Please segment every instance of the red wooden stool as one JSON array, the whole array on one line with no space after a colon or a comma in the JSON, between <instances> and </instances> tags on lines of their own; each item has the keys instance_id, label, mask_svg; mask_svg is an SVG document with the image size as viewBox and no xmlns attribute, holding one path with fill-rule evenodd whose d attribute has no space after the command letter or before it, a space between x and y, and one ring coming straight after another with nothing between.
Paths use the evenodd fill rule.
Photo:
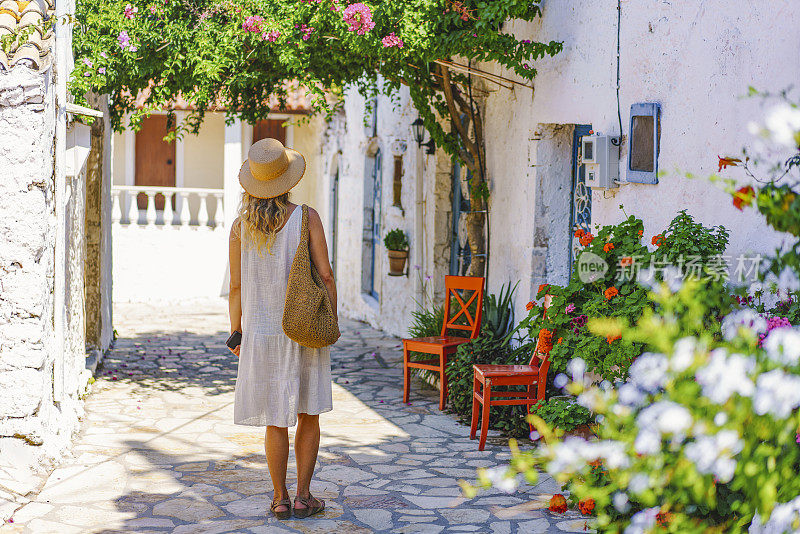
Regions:
<instances>
[{"instance_id":1,"label":"red wooden stool","mask_svg":"<svg viewBox=\"0 0 800 534\"><path fill-rule=\"evenodd\" d=\"M473 398L470 438L475 440L479 416L481 415L481 432L479 442L479 450L484 451L488 430L490 408L494 405L532 405L545 398L545 390L549 365L549 355L552 348L552 332L541 328L536 347L528 365L500 365L482 364L474 365ZM494 387L517 385L527 386L526 391L493 391ZM549 304L549 298L545 298L545 310Z\"/></svg>"},{"instance_id":2,"label":"red wooden stool","mask_svg":"<svg viewBox=\"0 0 800 534\"><path fill-rule=\"evenodd\" d=\"M441 336L426 337L403 340L404 362L404 373L403 402L408 402L410 389L410 369L414 368L431 370L440 373L440 396L439 409L444 410L448 390L445 370L449 355L455 353L459 345L476 338L480 334L485 277L445 276L446 294L445 299L444 318ZM410 361L410 352L418 352L435 355L437 357L422 361ZM470 337L460 337L448 336L447 333L450 329L468 331ZM459 308L458 312L451 316L451 302L454 298ZM470 314L469 307L476 301L475 318ZM465 302L467 291L472 291L471 297Z\"/></svg>"}]
</instances>

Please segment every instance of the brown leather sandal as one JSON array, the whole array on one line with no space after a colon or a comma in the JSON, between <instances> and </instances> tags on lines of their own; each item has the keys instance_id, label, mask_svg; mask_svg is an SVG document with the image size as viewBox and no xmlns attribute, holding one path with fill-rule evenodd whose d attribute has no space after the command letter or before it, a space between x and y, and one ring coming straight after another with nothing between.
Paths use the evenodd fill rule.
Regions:
<instances>
[{"instance_id":1,"label":"brown leather sandal","mask_svg":"<svg viewBox=\"0 0 800 534\"><path fill-rule=\"evenodd\" d=\"M285 520L290 518L292 513L292 503L291 499L287 498L288 499L273 499L270 509L271 513L279 520ZM276 508L280 506L285 506L287 509L283 511L276 511Z\"/></svg>"},{"instance_id":2,"label":"brown leather sandal","mask_svg":"<svg viewBox=\"0 0 800 534\"><path fill-rule=\"evenodd\" d=\"M296 497L295 500L294 515L298 518L305 518L321 512L325 509L325 501L321 499L318 499L309 494L309 498ZM304 505L307 508L298 508L296 506L298 502ZM318 504L316 507L311 504L315 500Z\"/></svg>"}]
</instances>

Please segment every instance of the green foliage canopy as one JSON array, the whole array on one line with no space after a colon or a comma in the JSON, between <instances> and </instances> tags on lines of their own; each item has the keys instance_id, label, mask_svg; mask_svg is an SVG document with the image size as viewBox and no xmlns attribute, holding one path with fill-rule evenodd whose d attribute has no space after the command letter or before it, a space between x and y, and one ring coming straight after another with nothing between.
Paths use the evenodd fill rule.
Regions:
<instances>
[{"instance_id":1,"label":"green foliage canopy","mask_svg":"<svg viewBox=\"0 0 800 534\"><path fill-rule=\"evenodd\" d=\"M435 61L461 57L476 61L494 61L515 72L522 82L533 78L535 71L529 62L561 50L561 42L542 43L520 40L502 31L503 23L510 19L532 20L541 12L538 2L515 0L470 1L436 0L402 0L353 3L337 0L111 0L81 0L77 6L74 42L76 66L70 86L77 98L89 91L111 95L111 121L116 130L124 129L123 116L130 114L135 129L143 117L156 109L172 110L180 96L194 105L184 127L196 133L207 110L224 106L230 119L237 117L250 122L264 118L272 109L269 96L276 96L283 106L294 82L310 91L314 113L333 113L341 101L335 98L347 84L355 84L365 94L375 93L379 79L383 81L382 89L390 93L405 84L437 143L455 154L459 143L436 122L434 114L449 115ZM464 84L466 77L454 72L451 78L456 88Z\"/></svg>"}]
</instances>

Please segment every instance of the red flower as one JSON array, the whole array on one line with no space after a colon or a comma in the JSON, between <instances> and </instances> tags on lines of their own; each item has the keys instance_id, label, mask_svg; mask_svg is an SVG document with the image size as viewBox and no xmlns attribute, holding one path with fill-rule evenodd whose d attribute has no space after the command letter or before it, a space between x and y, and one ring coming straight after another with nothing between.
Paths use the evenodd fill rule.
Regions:
<instances>
[{"instance_id":1,"label":"red flower","mask_svg":"<svg viewBox=\"0 0 800 534\"><path fill-rule=\"evenodd\" d=\"M536 305L533 301L526 303L526 309L527 311L531 311Z\"/></svg>"},{"instance_id":2,"label":"red flower","mask_svg":"<svg viewBox=\"0 0 800 534\"><path fill-rule=\"evenodd\" d=\"M549 510L552 512L562 514L566 512L568 508L566 498L561 494L555 494L551 499L549 505Z\"/></svg>"},{"instance_id":3,"label":"red flower","mask_svg":"<svg viewBox=\"0 0 800 534\"><path fill-rule=\"evenodd\" d=\"M659 234L652 237L651 243L656 246L659 247L663 244L665 239L663 235L664 234Z\"/></svg>"},{"instance_id":4,"label":"red flower","mask_svg":"<svg viewBox=\"0 0 800 534\"><path fill-rule=\"evenodd\" d=\"M620 266L631 266L633 263L633 258L631 257L622 257L620 260Z\"/></svg>"},{"instance_id":5,"label":"red flower","mask_svg":"<svg viewBox=\"0 0 800 534\"><path fill-rule=\"evenodd\" d=\"M557 344L559 344L563 341L563 337L559 337L558 342L557 340Z\"/></svg>"},{"instance_id":6,"label":"red flower","mask_svg":"<svg viewBox=\"0 0 800 534\"><path fill-rule=\"evenodd\" d=\"M612 335L608 335L606 339L607 339L608 344L611 344L612 342L617 340L621 338L621 335L617 334L610 334Z\"/></svg>"},{"instance_id":7,"label":"red flower","mask_svg":"<svg viewBox=\"0 0 800 534\"><path fill-rule=\"evenodd\" d=\"M672 519L672 514L668 512L659 512L656 516L656 521L659 526L666 528L669 524Z\"/></svg>"},{"instance_id":8,"label":"red flower","mask_svg":"<svg viewBox=\"0 0 800 534\"><path fill-rule=\"evenodd\" d=\"M587 246L593 241L594 237L591 233L584 233L580 239L580 244L583 246Z\"/></svg>"},{"instance_id":9,"label":"red flower","mask_svg":"<svg viewBox=\"0 0 800 534\"><path fill-rule=\"evenodd\" d=\"M549 286L549 284L540 284L538 288L538 293L540 293L544 290L546 290Z\"/></svg>"},{"instance_id":10,"label":"red flower","mask_svg":"<svg viewBox=\"0 0 800 534\"><path fill-rule=\"evenodd\" d=\"M615 248L613 243L609 243L611 242L607 243L606 243L603 248L604 252L608 252L613 249Z\"/></svg>"},{"instance_id":11,"label":"red flower","mask_svg":"<svg viewBox=\"0 0 800 534\"><path fill-rule=\"evenodd\" d=\"M605 298L609 300L618 295L619 293L618 289L614 286L607 288L604 292L604 294Z\"/></svg>"},{"instance_id":12,"label":"red flower","mask_svg":"<svg viewBox=\"0 0 800 534\"><path fill-rule=\"evenodd\" d=\"M540 330L536 351L542 354L546 354L550 353L553 347L553 343L552 340L553 336L553 332L547 329Z\"/></svg>"},{"instance_id":13,"label":"red flower","mask_svg":"<svg viewBox=\"0 0 800 534\"><path fill-rule=\"evenodd\" d=\"M639 237L642 237L643 233L643 230L639 229L637 233Z\"/></svg>"},{"instance_id":14,"label":"red flower","mask_svg":"<svg viewBox=\"0 0 800 534\"><path fill-rule=\"evenodd\" d=\"M718 156L719 161L718 164L718 173L729 166L738 166L739 163L741 163L741 159L728 157L724 157Z\"/></svg>"},{"instance_id":15,"label":"red flower","mask_svg":"<svg viewBox=\"0 0 800 534\"><path fill-rule=\"evenodd\" d=\"M750 186L746 186L739 189L734 193L733 198L733 204L735 208L741 211L743 210L743 206L749 206L752 202L755 196L755 190Z\"/></svg>"},{"instance_id":16,"label":"red flower","mask_svg":"<svg viewBox=\"0 0 800 534\"><path fill-rule=\"evenodd\" d=\"M595 501L591 498L586 498L579 501L578 506L580 512L584 515L591 515L595 507Z\"/></svg>"},{"instance_id":17,"label":"red flower","mask_svg":"<svg viewBox=\"0 0 800 534\"><path fill-rule=\"evenodd\" d=\"M579 229L576 230L574 234L574 237L579 238L584 236L585 235L585 231L584 230L579 228Z\"/></svg>"}]
</instances>

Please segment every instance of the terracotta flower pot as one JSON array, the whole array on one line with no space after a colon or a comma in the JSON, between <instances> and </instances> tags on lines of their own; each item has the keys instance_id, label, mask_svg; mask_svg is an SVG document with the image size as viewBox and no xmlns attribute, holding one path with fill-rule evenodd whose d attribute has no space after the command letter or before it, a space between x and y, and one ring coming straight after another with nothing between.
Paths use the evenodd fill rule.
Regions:
<instances>
[{"instance_id":1,"label":"terracotta flower pot","mask_svg":"<svg viewBox=\"0 0 800 534\"><path fill-rule=\"evenodd\" d=\"M389 264L389 276L401 276L405 275L405 266L408 256L408 251L400 251L388 250Z\"/></svg>"}]
</instances>

